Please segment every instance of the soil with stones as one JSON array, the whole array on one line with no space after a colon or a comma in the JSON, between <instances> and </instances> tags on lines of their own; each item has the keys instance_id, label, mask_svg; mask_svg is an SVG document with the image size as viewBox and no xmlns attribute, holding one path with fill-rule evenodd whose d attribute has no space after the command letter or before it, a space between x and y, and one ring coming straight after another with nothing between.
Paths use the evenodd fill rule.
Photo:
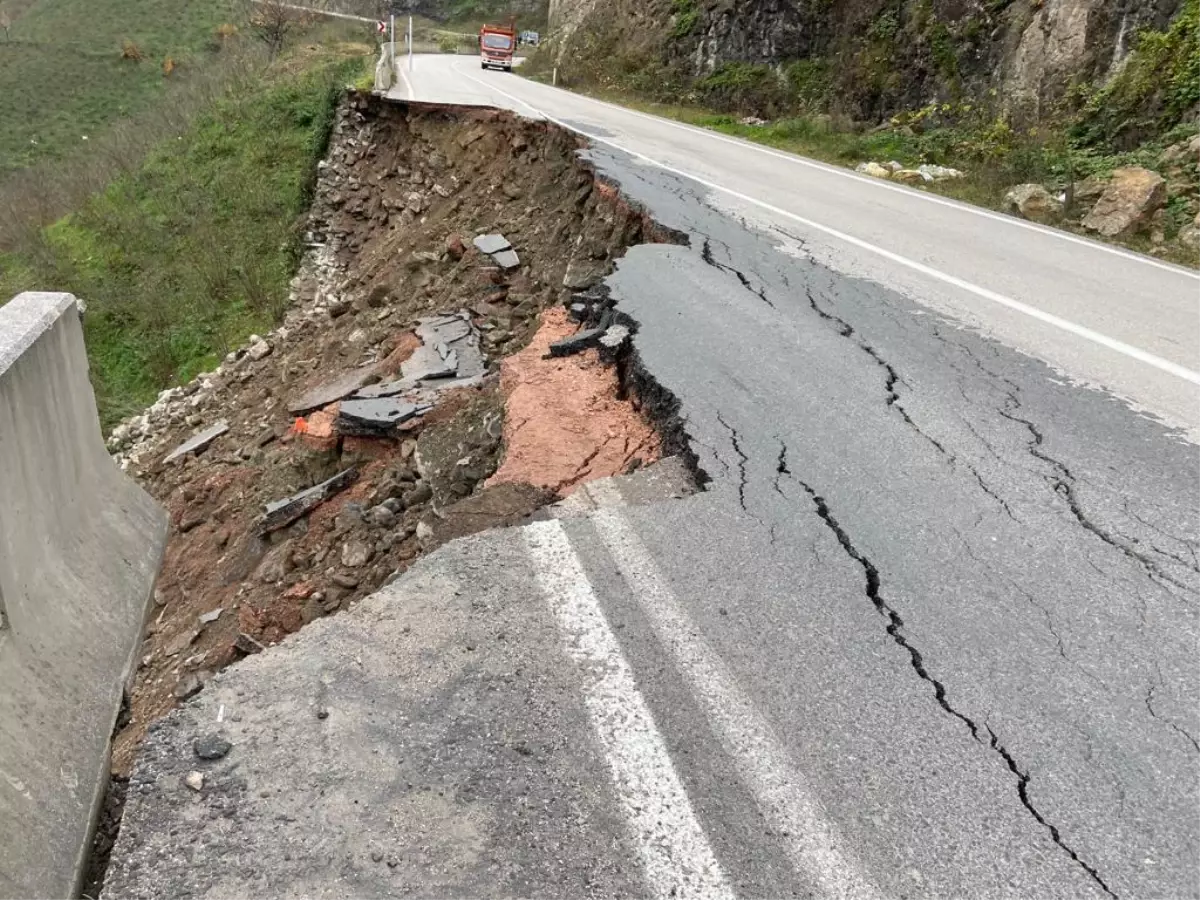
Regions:
<instances>
[{"instance_id":1,"label":"soil with stones","mask_svg":"<svg viewBox=\"0 0 1200 900\"><path fill-rule=\"evenodd\" d=\"M553 126L490 111L403 106L352 94L340 109L329 156L321 165L302 263L282 326L229 354L217 370L163 393L151 409L117 427L108 441L117 461L168 508L171 532L131 700L131 719L114 739L113 773L126 776L146 725L200 689L213 672L376 590L421 555L450 539L494 526L516 524L585 480L625 472L658 458L660 442L613 366L594 349L540 363L541 353L520 355L543 324L556 339L575 333L564 309L612 269L612 260L635 242L671 239L578 159L576 138ZM537 387L558 392L575 379L586 386L587 404L538 404ZM199 446L168 459L184 441L211 428ZM505 439L513 436L520 453L507 463ZM285 505L278 502L318 485L324 486ZM522 421L511 422L513 397Z\"/></svg>"}]
</instances>

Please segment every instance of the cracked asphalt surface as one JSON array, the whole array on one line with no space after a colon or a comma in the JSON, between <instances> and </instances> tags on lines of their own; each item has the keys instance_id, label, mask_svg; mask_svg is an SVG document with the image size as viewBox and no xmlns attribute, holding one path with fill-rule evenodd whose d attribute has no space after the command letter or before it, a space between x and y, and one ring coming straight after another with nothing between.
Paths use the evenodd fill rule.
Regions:
<instances>
[{"instance_id":1,"label":"cracked asphalt surface","mask_svg":"<svg viewBox=\"0 0 1200 900\"><path fill-rule=\"evenodd\" d=\"M888 289L779 252L777 236L747 230L711 208L688 184L593 150L595 160L664 223L691 235L691 247L643 246L632 249L609 282L622 310L641 323L636 345L646 367L680 399L688 433L713 484L684 511L669 507L629 513L721 654L739 666L798 760L818 756L822 799L888 893L922 895L1189 897L1198 893L1196 612L1200 589L1196 552L1196 448L1108 395L1063 383L1046 365L966 331ZM857 774L836 757L852 752Z\"/></svg>"},{"instance_id":2,"label":"cracked asphalt surface","mask_svg":"<svg viewBox=\"0 0 1200 900\"><path fill-rule=\"evenodd\" d=\"M883 279L854 277L863 267L802 229L739 213L695 182L601 145L585 154L661 223L689 235L689 246L647 245L632 248L608 282L621 311L640 324L635 346L646 369L679 399L689 441L711 483L702 495L625 513L699 631L764 714L873 883L890 896L1200 897L1198 610L1199 598L1197 453L1186 433L1141 414L1110 393L1079 386L1037 357L1036 340L1018 350L981 334ZM814 886L779 862L777 841L744 791L728 784L739 763L726 754L639 617L629 589L583 518L567 527L610 620L621 621L621 642L718 854L745 893L808 895ZM436 94L453 76L440 72L413 85ZM528 104L478 90L487 99L529 115ZM516 79L502 79L503 92L526 91Z\"/></svg>"}]
</instances>

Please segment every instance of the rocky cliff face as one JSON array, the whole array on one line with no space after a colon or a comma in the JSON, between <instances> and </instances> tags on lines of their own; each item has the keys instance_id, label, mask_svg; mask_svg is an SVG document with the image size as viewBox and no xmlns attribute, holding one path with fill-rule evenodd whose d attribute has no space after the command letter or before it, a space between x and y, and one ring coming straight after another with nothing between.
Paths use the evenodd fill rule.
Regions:
<instances>
[{"instance_id":1,"label":"rocky cliff face","mask_svg":"<svg viewBox=\"0 0 1200 900\"><path fill-rule=\"evenodd\" d=\"M784 70L790 62L819 61L835 100L859 118L876 118L934 101L992 97L997 108L1018 121L1038 121L1055 115L1074 84L1097 84L1119 71L1140 28L1164 29L1181 8L1184 0L649 0L550 0L550 25L564 54L577 53L582 33L597 29L622 31L614 45L656 46L658 57L681 73L699 78L730 63L764 64Z\"/></svg>"},{"instance_id":2,"label":"rocky cliff face","mask_svg":"<svg viewBox=\"0 0 1200 900\"><path fill-rule=\"evenodd\" d=\"M1003 91L1012 106L1038 119L1051 112L1074 81L1092 82L1110 77L1119 71L1129 53L1133 37L1143 28L1163 29L1181 6L1179 0L1047 0L1024 22L1024 16L1016 16L1007 31L999 60Z\"/></svg>"}]
</instances>

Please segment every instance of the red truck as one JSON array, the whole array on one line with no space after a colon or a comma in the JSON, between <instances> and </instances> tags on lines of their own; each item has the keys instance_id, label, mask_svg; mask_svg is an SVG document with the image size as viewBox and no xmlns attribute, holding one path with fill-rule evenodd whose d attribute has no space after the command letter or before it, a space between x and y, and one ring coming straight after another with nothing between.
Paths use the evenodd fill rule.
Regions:
<instances>
[{"instance_id":1,"label":"red truck","mask_svg":"<svg viewBox=\"0 0 1200 900\"><path fill-rule=\"evenodd\" d=\"M486 69L493 67L511 71L517 36L515 24L511 23L507 26L486 24L480 29L479 41L481 57L481 68Z\"/></svg>"}]
</instances>

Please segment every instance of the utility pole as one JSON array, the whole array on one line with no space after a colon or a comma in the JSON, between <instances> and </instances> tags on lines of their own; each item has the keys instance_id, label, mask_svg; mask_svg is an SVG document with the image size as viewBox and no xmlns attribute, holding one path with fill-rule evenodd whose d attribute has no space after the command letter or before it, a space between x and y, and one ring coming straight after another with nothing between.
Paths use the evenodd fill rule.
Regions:
<instances>
[{"instance_id":1,"label":"utility pole","mask_svg":"<svg viewBox=\"0 0 1200 900\"><path fill-rule=\"evenodd\" d=\"M411 13L408 18L408 54L409 71L413 72L413 18Z\"/></svg>"}]
</instances>

